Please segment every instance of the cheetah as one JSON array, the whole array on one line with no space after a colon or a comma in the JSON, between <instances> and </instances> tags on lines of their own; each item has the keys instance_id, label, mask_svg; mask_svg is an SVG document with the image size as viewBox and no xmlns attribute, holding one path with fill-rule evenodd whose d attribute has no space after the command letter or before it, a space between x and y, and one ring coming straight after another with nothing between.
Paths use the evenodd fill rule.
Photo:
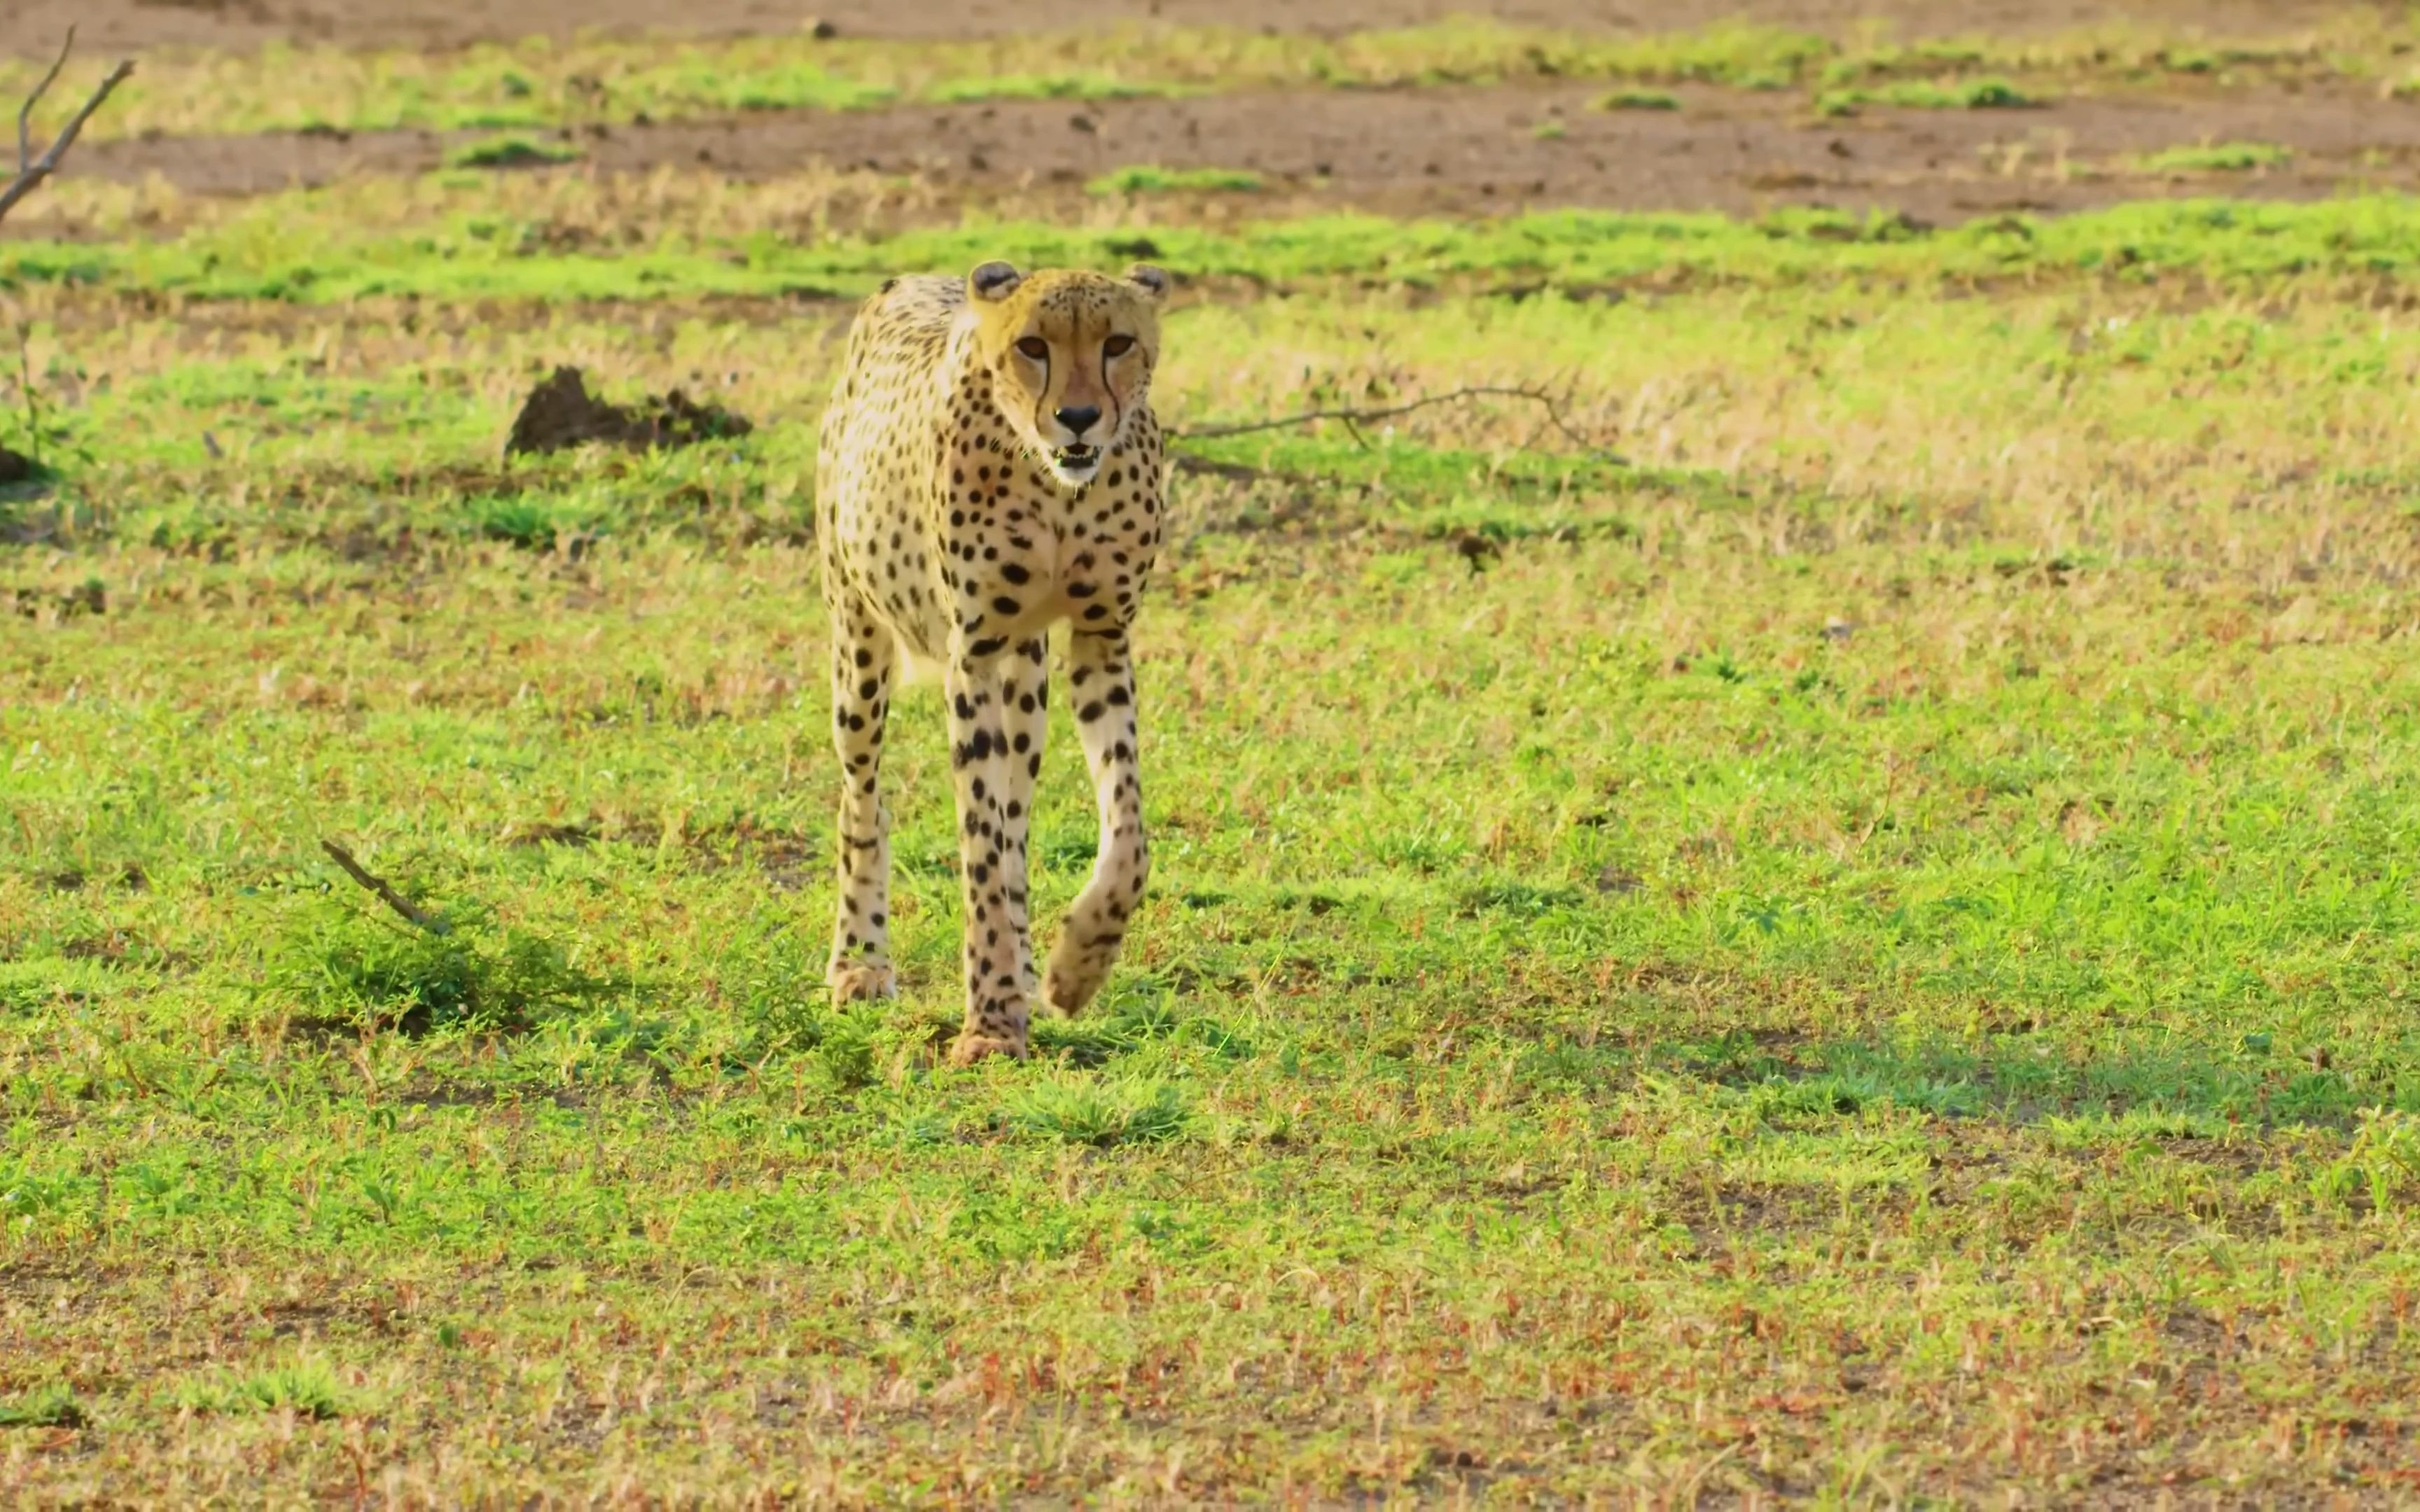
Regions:
<instances>
[{"instance_id":1,"label":"cheetah","mask_svg":"<svg viewBox=\"0 0 2420 1512\"><path fill-rule=\"evenodd\" d=\"M1032 1000L1073 1014L1096 995L1120 953L1150 867L1141 810L1137 706L1128 632L1163 534L1163 442L1148 399L1169 277L1158 268L1137 264L1120 276L1061 270L1026 273L995 260L960 278L922 274L892 280L859 311L820 437L815 514L833 643L833 739L844 777L838 814L838 900L828 980L835 1003L896 995L889 942L889 820L879 779L885 723L896 685L939 673L948 715L964 905L965 1024L950 1053L956 1063L1026 1055ZM1028 913L1028 832L1047 724L1050 631L1063 621L1076 723L1094 787L1100 837L1094 868L1037 981Z\"/></svg>"}]
</instances>

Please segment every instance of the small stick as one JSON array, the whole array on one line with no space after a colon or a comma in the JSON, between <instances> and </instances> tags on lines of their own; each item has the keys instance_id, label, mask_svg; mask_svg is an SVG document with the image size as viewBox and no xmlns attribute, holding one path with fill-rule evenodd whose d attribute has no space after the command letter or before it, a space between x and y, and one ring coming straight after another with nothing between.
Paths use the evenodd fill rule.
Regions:
<instances>
[{"instance_id":1,"label":"small stick","mask_svg":"<svg viewBox=\"0 0 2420 1512\"><path fill-rule=\"evenodd\" d=\"M1242 436L1328 420L1343 421L1348 427L1404 415L1431 407L1480 397L1519 398L1544 406L1550 424L1567 439L1619 466L1627 466L1625 459L1603 451L1567 422L1554 394L1533 388L1498 386L1466 386L1386 408L1320 409L1267 421L1172 431L1171 440L1195 440Z\"/></svg>"},{"instance_id":2,"label":"small stick","mask_svg":"<svg viewBox=\"0 0 2420 1512\"><path fill-rule=\"evenodd\" d=\"M71 25L57 58L21 107L18 119L18 171L15 178L0 189L0 219L56 170L90 118L134 69L132 60L120 60L70 120L39 161L32 154L31 114L60 74L72 50L77 31Z\"/></svg>"},{"instance_id":3,"label":"small stick","mask_svg":"<svg viewBox=\"0 0 2420 1512\"><path fill-rule=\"evenodd\" d=\"M442 936L450 933L450 927L443 919L432 917L405 898L387 881L367 871L347 849L324 838L320 842L322 849L359 885L371 892L410 923L432 934Z\"/></svg>"}]
</instances>

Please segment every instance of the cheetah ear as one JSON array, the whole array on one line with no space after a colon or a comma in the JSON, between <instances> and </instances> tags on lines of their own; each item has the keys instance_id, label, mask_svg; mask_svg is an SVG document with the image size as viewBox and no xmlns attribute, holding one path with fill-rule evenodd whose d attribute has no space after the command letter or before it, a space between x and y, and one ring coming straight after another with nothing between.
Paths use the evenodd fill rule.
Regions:
<instances>
[{"instance_id":1,"label":"cheetah ear","mask_svg":"<svg viewBox=\"0 0 2420 1512\"><path fill-rule=\"evenodd\" d=\"M1021 284L1024 276L1008 262L995 260L986 262L974 269L969 276L968 284L971 297L980 301L996 301L1008 298Z\"/></svg>"},{"instance_id":2,"label":"cheetah ear","mask_svg":"<svg viewBox=\"0 0 2420 1512\"><path fill-rule=\"evenodd\" d=\"M1170 277L1163 270L1151 264L1136 263L1126 270L1125 278L1148 293L1155 303L1165 298L1171 286Z\"/></svg>"}]
</instances>

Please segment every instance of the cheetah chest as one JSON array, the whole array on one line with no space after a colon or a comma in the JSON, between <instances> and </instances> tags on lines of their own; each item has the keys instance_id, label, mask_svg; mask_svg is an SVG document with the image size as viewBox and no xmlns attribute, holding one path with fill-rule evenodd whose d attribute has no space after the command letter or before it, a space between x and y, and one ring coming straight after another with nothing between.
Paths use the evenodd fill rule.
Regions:
<instances>
[{"instance_id":1,"label":"cheetah chest","mask_svg":"<svg viewBox=\"0 0 2420 1512\"><path fill-rule=\"evenodd\" d=\"M1131 616L1137 586L1156 543L1156 491L1134 459L1112 454L1098 479L1073 492L1052 487L1038 477L990 511L953 514L949 554L957 561L961 602L969 611L962 623L970 640L1016 643L1044 633L1063 621L1082 628L1125 624Z\"/></svg>"}]
</instances>

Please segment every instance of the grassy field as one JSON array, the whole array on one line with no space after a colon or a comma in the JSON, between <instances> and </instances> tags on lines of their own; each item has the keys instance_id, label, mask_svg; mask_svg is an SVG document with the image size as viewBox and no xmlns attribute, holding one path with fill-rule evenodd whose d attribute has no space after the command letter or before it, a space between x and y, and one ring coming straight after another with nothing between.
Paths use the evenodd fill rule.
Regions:
<instances>
[{"instance_id":1,"label":"grassy field","mask_svg":"<svg viewBox=\"0 0 2420 1512\"><path fill-rule=\"evenodd\" d=\"M1236 223L1238 186L1136 168L1078 224L897 196L870 176L444 172L229 203L68 181L94 238L0 241L0 308L23 334L0 439L40 464L0 505L0 1497L41 1504L1270 1501L2390 1505L2420 1495L2420 661L2419 211L2394 195L2259 207L2209 199L1931 229L1862 211L1396 222L1289 203ZM1105 266L1141 249L1186 275L1158 402L1179 430L1494 384L1554 392L1559 410L1503 397L1182 446L1171 545L1139 640L1156 888L1100 1011L1039 1026L1036 1061L955 1072L935 1059L958 1018L953 825L938 700L904 701L894 738L902 1003L835 1012L820 989L834 798L810 513L814 427L853 298L891 272L1007 256ZM518 398L558 362L626 398L678 384L755 419L753 434L669 454L500 457ZM1093 856L1081 752L1062 724L1034 826L1040 918L1056 919ZM344 843L444 923L407 928L319 850ZM864 44L864 79L972 75L955 53ZM1788 64L1799 87L1886 89L1832 50ZM112 128L176 108L174 73Z\"/></svg>"}]
</instances>

